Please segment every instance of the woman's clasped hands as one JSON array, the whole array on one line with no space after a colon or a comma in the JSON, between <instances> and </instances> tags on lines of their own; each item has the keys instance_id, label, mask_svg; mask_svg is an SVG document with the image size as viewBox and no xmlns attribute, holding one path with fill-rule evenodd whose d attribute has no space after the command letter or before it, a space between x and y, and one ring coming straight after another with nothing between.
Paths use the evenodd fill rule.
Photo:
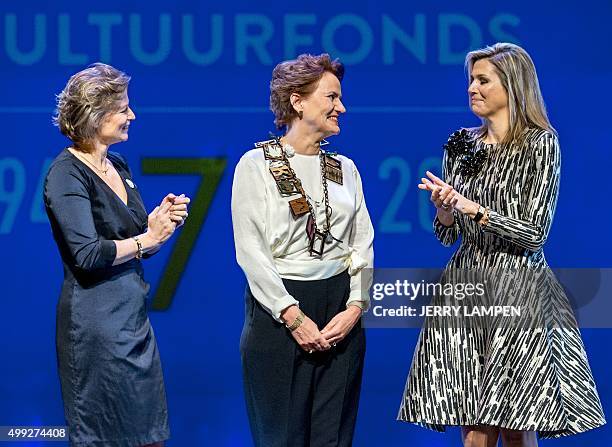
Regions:
<instances>
[{"instance_id":1,"label":"woman's clasped hands","mask_svg":"<svg viewBox=\"0 0 612 447\"><path fill-rule=\"evenodd\" d=\"M191 199L184 194L177 196L175 194L169 193L162 201L148 216L148 233L161 244L168 240L175 230L184 224L188 216L188 205Z\"/></svg>"}]
</instances>

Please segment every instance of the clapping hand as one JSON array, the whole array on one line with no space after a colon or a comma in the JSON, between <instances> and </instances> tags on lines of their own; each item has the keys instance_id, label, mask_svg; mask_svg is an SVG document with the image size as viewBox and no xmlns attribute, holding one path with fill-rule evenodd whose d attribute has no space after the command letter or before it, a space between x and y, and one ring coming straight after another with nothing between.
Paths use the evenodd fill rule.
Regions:
<instances>
[{"instance_id":1,"label":"clapping hand","mask_svg":"<svg viewBox=\"0 0 612 447\"><path fill-rule=\"evenodd\" d=\"M450 185L429 171L426 171L427 178L421 178L422 183L418 185L419 189L426 190L431 192L431 199L439 213L444 213L452 215L454 209L465 214L471 209L478 208L478 204L466 198L457 191Z\"/></svg>"},{"instance_id":2,"label":"clapping hand","mask_svg":"<svg viewBox=\"0 0 612 447\"><path fill-rule=\"evenodd\" d=\"M430 191L431 195L430 199L438 211L444 213L452 213L454 208L456 207L460 199L460 195L453 187L442 180L429 171L425 174L430 178L421 178L422 183L418 185L419 189Z\"/></svg>"},{"instance_id":3,"label":"clapping hand","mask_svg":"<svg viewBox=\"0 0 612 447\"><path fill-rule=\"evenodd\" d=\"M177 196L171 193L162 200L162 205L166 202L170 204L170 218L175 224L177 228L181 227L185 222L188 216L188 205L191 199L184 194Z\"/></svg>"},{"instance_id":4,"label":"clapping hand","mask_svg":"<svg viewBox=\"0 0 612 447\"><path fill-rule=\"evenodd\" d=\"M171 202L165 200L151 212L148 217L148 226L147 233L155 243L158 246L167 241L174 232L176 228L176 224L170 219L171 213L170 215Z\"/></svg>"}]
</instances>

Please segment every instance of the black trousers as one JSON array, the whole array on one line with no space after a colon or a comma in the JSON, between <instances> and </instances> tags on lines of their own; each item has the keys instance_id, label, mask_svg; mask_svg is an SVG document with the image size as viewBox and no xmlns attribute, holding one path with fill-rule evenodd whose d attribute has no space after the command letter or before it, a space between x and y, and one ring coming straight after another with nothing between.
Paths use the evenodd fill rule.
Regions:
<instances>
[{"instance_id":1,"label":"black trousers","mask_svg":"<svg viewBox=\"0 0 612 447\"><path fill-rule=\"evenodd\" d=\"M365 351L365 336L360 320L346 338L328 351L309 354L301 349L284 325L274 320L255 299L247 286L246 294L246 312L240 347L241 351L245 397L253 440L257 447L322 447L351 446L357 414ZM338 313L345 310L350 288L349 276L346 271L331 278L313 281L283 280L288 292L300 302L300 309L322 329Z\"/></svg>"}]
</instances>

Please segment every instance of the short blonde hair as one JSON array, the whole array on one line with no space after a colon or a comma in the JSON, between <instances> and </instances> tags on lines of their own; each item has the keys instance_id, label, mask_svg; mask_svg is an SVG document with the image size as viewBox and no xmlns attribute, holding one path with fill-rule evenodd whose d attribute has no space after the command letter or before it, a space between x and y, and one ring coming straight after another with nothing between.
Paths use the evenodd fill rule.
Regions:
<instances>
[{"instance_id":1,"label":"short blonde hair","mask_svg":"<svg viewBox=\"0 0 612 447\"><path fill-rule=\"evenodd\" d=\"M131 78L123 72L103 63L94 63L87 68L73 75L57 98L57 106L53 118L53 122L65 136L77 145L83 146L83 143L90 141L96 136L98 129L107 114L117 111L117 103L122 99Z\"/></svg>"},{"instance_id":2,"label":"short blonde hair","mask_svg":"<svg viewBox=\"0 0 612 447\"><path fill-rule=\"evenodd\" d=\"M317 83L326 71L335 75L341 82L344 75L344 66L337 60L332 60L327 52L317 56L308 54L299 55L297 59L281 62L274 68L270 85L270 109L275 115L275 124L278 129L288 125L298 116L290 101L291 94L297 93L303 96L309 96L316 88Z\"/></svg>"},{"instance_id":3,"label":"short blonde hair","mask_svg":"<svg viewBox=\"0 0 612 447\"><path fill-rule=\"evenodd\" d=\"M517 45L509 43L496 43L496 44L472 51L467 54L465 61L465 68L469 79L473 66L478 60L487 59L494 67L508 96L508 103L510 119L509 129L502 143L507 144L517 143L520 145L528 129L538 128L556 133L548 118L544 101L541 92L534 63L528 53L522 48ZM486 136L488 129L484 119L482 125L476 129L478 137Z\"/></svg>"}]
</instances>

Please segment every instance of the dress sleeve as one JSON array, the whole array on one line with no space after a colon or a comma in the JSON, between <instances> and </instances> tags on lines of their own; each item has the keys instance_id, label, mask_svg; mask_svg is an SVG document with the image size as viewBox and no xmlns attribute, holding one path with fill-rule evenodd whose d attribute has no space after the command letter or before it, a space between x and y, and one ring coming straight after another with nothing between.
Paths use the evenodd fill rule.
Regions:
<instances>
[{"instance_id":1,"label":"dress sleeve","mask_svg":"<svg viewBox=\"0 0 612 447\"><path fill-rule=\"evenodd\" d=\"M300 303L288 293L276 268L266 234L266 206L265 183L262 173L258 171L253 160L243 156L235 170L232 189L231 209L237 262L245 273L252 294L258 301L278 322L282 322L280 315L283 310L292 305Z\"/></svg>"},{"instance_id":2,"label":"dress sleeve","mask_svg":"<svg viewBox=\"0 0 612 447\"><path fill-rule=\"evenodd\" d=\"M349 260L350 288L350 293L347 305L352 302L361 302L361 306L364 310L368 309L370 301L369 292L369 288L371 287L372 277L371 271L363 272L363 268L373 268L373 247L374 229L366 206L360 174L353 163L353 174L355 178L356 192L356 209L349 240L350 255Z\"/></svg>"},{"instance_id":3,"label":"dress sleeve","mask_svg":"<svg viewBox=\"0 0 612 447\"><path fill-rule=\"evenodd\" d=\"M523 149L533 151L529 171L528 180L523 191L521 203L521 219L501 215L493 210L490 211L488 224L483 227L483 231L493 234L518 245L531 251L536 251L540 249L547 239L554 215L558 196L560 176L560 150L557 137L548 131L535 142L533 146Z\"/></svg>"},{"instance_id":4,"label":"dress sleeve","mask_svg":"<svg viewBox=\"0 0 612 447\"><path fill-rule=\"evenodd\" d=\"M89 193L82 175L71 163L59 163L51 167L45 181L44 198L46 210L51 221L56 223L76 267L85 271L89 271L111 267L116 257L116 246L114 241L101 238L97 233L91 209L91 202Z\"/></svg>"},{"instance_id":5,"label":"dress sleeve","mask_svg":"<svg viewBox=\"0 0 612 447\"><path fill-rule=\"evenodd\" d=\"M460 228L458 222L458 213L454 210L454 220L452 226L446 226L441 223L436 215L433 223L434 233L438 240L445 246L451 246L456 242L460 234ZM453 159L448 155L448 151L445 150L443 155L442 164L442 174L444 181L452 186L452 169Z\"/></svg>"}]
</instances>

